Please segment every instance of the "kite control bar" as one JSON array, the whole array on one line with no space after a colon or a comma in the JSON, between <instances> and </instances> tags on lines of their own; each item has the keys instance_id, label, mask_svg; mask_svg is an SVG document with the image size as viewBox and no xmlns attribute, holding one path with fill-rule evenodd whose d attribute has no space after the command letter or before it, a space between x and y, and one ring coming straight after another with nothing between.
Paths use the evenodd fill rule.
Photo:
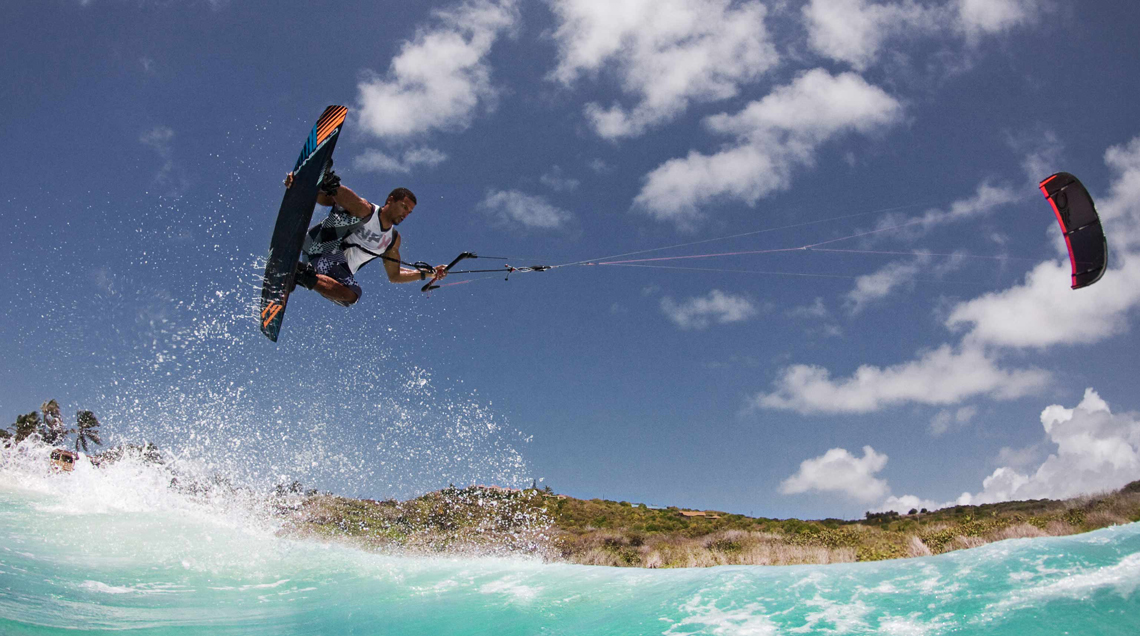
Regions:
<instances>
[{"instance_id":1,"label":"kite control bar","mask_svg":"<svg viewBox=\"0 0 1140 636\"><path fill-rule=\"evenodd\" d=\"M470 258L479 258L476 254L469 252L464 252L459 255L445 267L445 271L448 271L462 260ZM421 288L421 292L427 292L440 287L434 284L439 278L434 276L426 285Z\"/></svg>"},{"instance_id":2,"label":"kite control bar","mask_svg":"<svg viewBox=\"0 0 1140 636\"><path fill-rule=\"evenodd\" d=\"M509 274L517 272L538 272L550 270L554 266L541 265L537 265L526 267L516 267L509 265L504 265L504 269L483 269L451 271L452 268L461 261L469 258L473 259L478 258L502 260L506 260L507 257L490 257L486 256L482 257L470 252L463 252L444 268L450 273L459 274L486 273L500 273L505 272L509 281ZM434 289L438 289L441 286L434 283L439 279L434 276L425 286L421 288L421 292L428 292Z\"/></svg>"}]
</instances>

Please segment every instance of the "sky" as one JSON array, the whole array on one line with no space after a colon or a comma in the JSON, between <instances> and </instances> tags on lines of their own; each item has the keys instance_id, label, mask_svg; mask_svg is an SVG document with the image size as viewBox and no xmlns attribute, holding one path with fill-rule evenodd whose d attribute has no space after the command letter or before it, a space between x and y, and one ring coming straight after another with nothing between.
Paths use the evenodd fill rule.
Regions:
<instances>
[{"instance_id":1,"label":"sky","mask_svg":"<svg viewBox=\"0 0 1140 636\"><path fill-rule=\"evenodd\" d=\"M293 480L356 497L408 497L451 484L547 485L563 494L777 517L861 517L865 511L1079 495L1119 487L1140 477L1140 415L1135 334L1140 296L1139 4L1061 0L624 0L474 0L440 3L52 0L4 5L0 133L9 188L0 200L7 245L0 252L0 418L5 423L55 397L65 411L94 410L110 443L154 441L181 460L243 479ZM301 289L292 296L277 345L259 333L254 308L284 178L319 113L330 103L350 108L334 157L343 184L376 203L398 185L413 189L420 203L400 228L404 260L446 263L463 250L507 259L467 261L476 269L555 264L546 272L455 275L433 293L386 282L378 265L361 270L362 299L346 310ZM1076 174L1094 196L1109 240L1110 269L1094 287L1073 291L1061 230L1036 184L1058 170Z\"/></svg>"}]
</instances>

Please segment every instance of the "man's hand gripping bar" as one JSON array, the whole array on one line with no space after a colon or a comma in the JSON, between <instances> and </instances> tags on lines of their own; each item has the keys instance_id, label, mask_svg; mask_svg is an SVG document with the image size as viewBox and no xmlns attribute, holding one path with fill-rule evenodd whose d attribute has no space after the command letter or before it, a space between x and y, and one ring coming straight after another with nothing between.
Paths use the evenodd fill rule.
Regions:
<instances>
[{"instance_id":1,"label":"man's hand gripping bar","mask_svg":"<svg viewBox=\"0 0 1140 636\"><path fill-rule=\"evenodd\" d=\"M459 255L445 267L445 271L450 271L452 267L453 267L464 259L473 258L478 258L476 254L469 252L464 252ZM426 285L421 288L421 292L428 292L434 289L438 289L440 286L435 284L439 277L438 276L434 276Z\"/></svg>"}]
</instances>

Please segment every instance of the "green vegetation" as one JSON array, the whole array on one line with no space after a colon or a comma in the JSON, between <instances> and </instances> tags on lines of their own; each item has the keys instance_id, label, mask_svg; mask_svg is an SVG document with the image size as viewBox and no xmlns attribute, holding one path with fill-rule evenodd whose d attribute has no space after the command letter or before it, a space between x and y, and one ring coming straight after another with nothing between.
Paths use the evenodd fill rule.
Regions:
<instances>
[{"instance_id":1,"label":"green vegetation","mask_svg":"<svg viewBox=\"0 0 1140 636\"><path fill-rule=\"evenodd\" d=\"M277 510L290 518L285 534L350 540L355 543L373 549L414 553L483 554L537 554L550 557L547 532L551 523L541 504L541 498L531 494L498 491L477 487L460 489L452 487L403 502L352 499L307 491L297 483L288 488L279 488L277 492L307 492L302 499L294 501L288 496L282 496Z\"/></svg>"},{"instance_id":2,"label":"green vegetation","mask_svg":"<svg viewBox=\"0 0 1140 636\"><path fill-rule=\"evenodd\" d=\"M864 520L803 520L756 518L714 511L685 511L597 499L581 500L534 489L515 491L475 487L437 491L406 502L357 500L325 495L296 496L297 502L278 508L291 519L288 532L351 541L374 549L442 553L527 553L553 561L626 567L695 567L738 564L775 565L869 561L939 554L1005 539L1072 534L1140 520L1140 480L1112 493L1063 501L1043 500L956 507L930 512L868 514Z\"/></svg>"},{"instance_id":3,"label":"green vegetation","mask_svg":"<svg viewBox=\"0 0 1140 636\"><path fill-rule=\"evenodd\" d=\"M64 444L70 435L76 434L75 450L87 452L91 443L103 445L99 435L99 421L90 410L79 410L76 414L76 428L68 428L64 423L60 408L56 400L52 399L44 402L39 413L35 411L18 416L15 423L6 430L0 430L0 440L4 440L8 443L19 443L33 435L38 435L44 443L53 446Z\"/></svg>"},{"instance_id":4,"label":"green vegetation","mask_svg":"<svg viewBox=\"0 0 1140 636\"><path fill-rule=\"evenodd\" d=\"M284 534L351 542L370 549L398 552L464 554L530 554L552 561L627 567L696 567L740 564L763 565L815 564L892 559L938 554L1006 539L1074 534L1114 525L1140 521L1140 480L1115 492L1061 501L1041 500L954 507L933 511L866 513L864 520L816 520L756 518L716 511L693 511L598 499L582 500L555 494L550 488L514 490L491 487L446 488L405 502L349 499L305 488L298 482L278 486L273 497L277 513L287 518ZM99 421L91 411L77 411L75 428L66 427L57 401L49 400L37 411L18 416L8 430L0 430L0 444L18 443L34 435L51 445L64 443L74 433L76 451L100 444ZM91 458L96 465L114 462L128 453L158 464L164 463L156 446L120 446ZM170 486L192 493L220 488L235 489L222 477L207 483L180 484L174 477Z\"/></svg>"},{"instance_id":5,"label":"green vegetation","mask_svg":"<svg viewBox=\"0 0 1140 636\"><path fill-rule=\"evenodd\" d=\"M98 430L100 423L92 412L88 410L79 410L76 415L77 427L75 431L77 436L75 446L77 453L82 446L83 452L88 452L89 447L89 443L102 445Z\"/></svg>"}]
</instances>

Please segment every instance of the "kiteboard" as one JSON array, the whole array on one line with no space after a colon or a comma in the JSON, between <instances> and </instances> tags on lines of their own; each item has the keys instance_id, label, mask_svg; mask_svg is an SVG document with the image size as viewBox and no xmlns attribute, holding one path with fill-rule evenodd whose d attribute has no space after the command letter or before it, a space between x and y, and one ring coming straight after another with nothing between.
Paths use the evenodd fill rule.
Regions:
<instances>
[{"instance_id":1,"label":"kiteboard","mask_svg":"<svg viewBox=\"0 0 1140 636\"><path fill-rule=\"evenodd\" d=\"M289 295L294 285L295 271L319 193L319 186L334 149L347 113L347 107L332 104L324 111L307 138L293 171L292 185L285 191L272 236L264 275L259 319L262 332L272 341L277 342Z\"/></svg>"}]
</instances>

